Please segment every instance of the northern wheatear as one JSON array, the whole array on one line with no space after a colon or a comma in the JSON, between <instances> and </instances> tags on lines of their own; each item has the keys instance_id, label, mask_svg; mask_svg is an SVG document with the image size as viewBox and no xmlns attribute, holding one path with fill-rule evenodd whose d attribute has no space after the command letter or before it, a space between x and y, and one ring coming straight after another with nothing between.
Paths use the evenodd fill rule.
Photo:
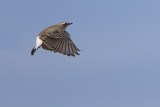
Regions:
<instances>
[{"instance_id":1,"label":"northern wheatear","mask_svg":"<svg viewBox=\"0 0 160 107\"><path fill-rule=\"evenodd\" d=\"M70 37L70 34L65 30L68 26L69 25L73 23L61 22L63 23L58 23L60 24L50 26L40 32L36 40L36 44L34 48L32 49L31 54L32 56L38 48L42 46L43 49L48 50L55 52L58 52L68 56L73 56L78 55L80 54L76 51L80 51L75 45L72 41Z\"/></svg>"}]
</instances>

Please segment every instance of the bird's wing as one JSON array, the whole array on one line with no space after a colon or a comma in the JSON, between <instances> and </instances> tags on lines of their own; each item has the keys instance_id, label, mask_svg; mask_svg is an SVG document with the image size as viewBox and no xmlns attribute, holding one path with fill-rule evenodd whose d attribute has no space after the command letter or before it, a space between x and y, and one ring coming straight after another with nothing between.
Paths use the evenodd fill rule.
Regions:
<instances>
[{"instance_id":1,"label":"bird's wing","mask_svg":"<svg viewBox=\"0 0 160 107\"><path fill-rule=\"evenodd\" d=\"M63 29L56 29L58 30L54 30L54 32L50 32L46 34L48 35L42 35L39 37L43 40L42 47L43 49L50 50L52 51L61 53L65 55L72 56L70 55L75 56L74 54L80 55L79 54L77 51L80 51L75 45L70 38L70 36L68 32L67 32Z\"/></svg>"}]
</instances>

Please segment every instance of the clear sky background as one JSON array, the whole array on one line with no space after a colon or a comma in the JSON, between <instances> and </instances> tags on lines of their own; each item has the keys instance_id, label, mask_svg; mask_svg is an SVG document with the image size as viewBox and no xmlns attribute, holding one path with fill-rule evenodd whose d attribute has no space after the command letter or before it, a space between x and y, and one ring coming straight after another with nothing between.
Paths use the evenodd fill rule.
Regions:
<instances>
[{"instance_id":1,"label":"clear sky background","mask_svg":"<svg viewBox=\"0 0 160 107\"><path fill-rule=\"evenodd\" d=\"M0 107L160 107L160 9L160 0L0 0ZM66 29L70 34L72 39L80 50L81 48L80 56L73 57L69 57L40 49L36 52L34 56L30 56L30 52L35 45L35 41L36 37L40 31L48 26L56 24L64 21L74 23Z\"/></svg>"}]
</instances>

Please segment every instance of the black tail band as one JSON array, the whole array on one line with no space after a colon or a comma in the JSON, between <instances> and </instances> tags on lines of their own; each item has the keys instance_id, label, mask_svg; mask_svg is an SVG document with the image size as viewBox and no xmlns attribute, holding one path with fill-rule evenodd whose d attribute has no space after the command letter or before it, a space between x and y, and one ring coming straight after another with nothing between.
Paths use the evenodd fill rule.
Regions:
<instances>
[{"instance_id":1,"label":"black tail band","mask_svg":"<svg viewBox=\"0 0 160 107\"><path fill-rule=\"evenodd\" d=\"M35 55L34 54L36 50L34 47L31 52L31 55Z\"/></svg>"}]
</instances>

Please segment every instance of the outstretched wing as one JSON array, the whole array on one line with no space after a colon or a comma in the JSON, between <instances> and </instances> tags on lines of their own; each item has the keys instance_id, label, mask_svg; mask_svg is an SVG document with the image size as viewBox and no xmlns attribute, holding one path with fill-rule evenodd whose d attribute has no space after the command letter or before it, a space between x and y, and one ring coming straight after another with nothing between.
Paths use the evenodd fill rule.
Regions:
<instances>
[{"instance_id":1,"label":"outstretched wing","mask_svg":"<svg viewBox=\"0 0 160 107\"><path fill-rule=\"evenodd\" d=\"M75 45L71 39L70 40L70 36L68 32L67 33L64 29L58 28L60 29L54 29L54 31L46 33L46 35L42 35L41 34L40 39L43 40L42 47L43 49L52 51L61 53L65 55L71 56L75 56L75 54L79 55L80 54L76 51L80 51Z\"/></svg>"}]
</instances>

